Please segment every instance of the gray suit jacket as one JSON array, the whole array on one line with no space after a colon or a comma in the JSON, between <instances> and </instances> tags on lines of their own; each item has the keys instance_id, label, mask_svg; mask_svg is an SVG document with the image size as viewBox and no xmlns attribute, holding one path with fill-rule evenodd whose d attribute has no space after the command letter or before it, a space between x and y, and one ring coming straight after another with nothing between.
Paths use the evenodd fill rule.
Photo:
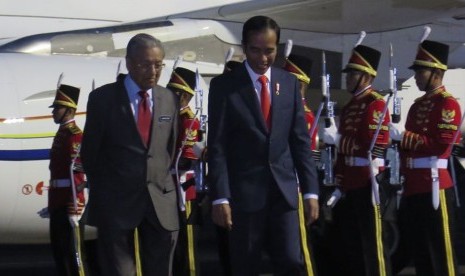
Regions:
<instances>
[{"instance_id":1,"label":"gray suit jacket","mask_svg":"<svg viewBox=\"0 0 465 276\"><path fill-rule=\"evenodd\" d=\"M87 117L85 125L81 152L82 162L90 183L88 210L88 223L95 226L116 227L116 229L130 229L135 227L143 220L150 199L159 220L164 228L171 231L179 229L179 221L176 186L170 173L170 168L174 155L177 136L178 105L173 93L160 86L153 87L153 116L150 143L147 149L139 134L124 83L124 77L119 77L117 82L105 85L90 93L87 108Z\"/></svg>"}]
</instances>

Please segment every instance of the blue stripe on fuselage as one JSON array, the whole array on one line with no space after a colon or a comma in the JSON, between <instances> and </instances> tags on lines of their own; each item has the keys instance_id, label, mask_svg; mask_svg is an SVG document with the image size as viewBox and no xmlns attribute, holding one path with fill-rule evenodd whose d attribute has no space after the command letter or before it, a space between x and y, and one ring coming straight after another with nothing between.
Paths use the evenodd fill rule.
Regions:
<instances>
[{"instance_id":1,"label":"blue stripe on fuselage","mask_svg":"<svg viewBox=\"0 0 465 276\"><path fill-rule=\"evenodd\" d=\"M0 161L25 161L44 160L48 160L50 155L50 149L33 149L29 150L0 150Z\"/></svg>"}]
</instances>

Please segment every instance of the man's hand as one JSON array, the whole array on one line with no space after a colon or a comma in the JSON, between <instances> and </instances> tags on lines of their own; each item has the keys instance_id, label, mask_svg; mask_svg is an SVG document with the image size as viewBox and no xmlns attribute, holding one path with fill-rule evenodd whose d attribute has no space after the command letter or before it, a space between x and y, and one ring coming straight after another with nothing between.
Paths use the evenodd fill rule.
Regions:
<instances>
[{"instance_id":1,"label":"man's hand","mask_svg":"<svg viewBox=\"0 0 465 276\"><path fill-rule=\"evenodd\" d=\"M340 138L339 134L337 133L338 131L335 122L334 118L331 118L331 126L327 128L323 128L323 142L326 144L332 145L336 145L336 147L338 143Z\"/></svg>"},{"instance_id":2,"label":"man's hand","mask_svg":"<svg viewBox=\"0 0 465 276\"><path fill-rule=\"evenodd\" d=\"M75 207L73 202L72 201L67 203L67 210L68 216L70 223L73 227L77 227L79 225L79 221L82 216L85 206L84 202L82 202L78 197L77 199L77 210Z\"/></svg>"},{"instance_id":3,"label":"man's hand","mask_svg":"<svg viewBox=\"0 0 465 276\"><path fill-rule=\"evenodd\" d=\"M78 227L79 227L79 221L81 217L80 215L68 215L68 218L70 223L73 228Z\"/></svg>"},{"instance_id":4,"label":"man's hand","mask_svg":"<svg viewBox=\"0 0 465 276\"><path fill-rule=\"evenodd\" d=\"M232 224L231 209L229 204L217 204L212 206L212 219L215 224L222 227L227 229L230 230L232 229Z\"/></svg>"},{"instance_id":5,"label":"man's hand","mask_svg":"<svg viewBox=\"0 0 465 276\"><path fill-rule=\"evenodd\" d=\"M36 213L42 218L50 218L50 214L48 210L48 207L44 207L46 208L43 208Z\"/></svg>"},{"instance_id":6,"label":"man's hand","mask_svg":"<svg viewBox=\"0 0 465 276\"><path fill-rule=\"evenodd\" d=\"M404 132L404 128L402 125L398 124L389 123L389 134L391 139L397 141L401 141L402 139L402 137L405 131Z\"/></svg>"},{"instance_id":7,"label":"man's hand","mask_svg":"<svg viewBox=\"0 0 465 276\"><path fill-rule=\"evenodd\" d=\"M304 205L305 217L306 225L308 225L312 223L318 219L319 215L319 207L318 200L313 198L309 198L304 200Z\"/></svg>"}]
</instances>

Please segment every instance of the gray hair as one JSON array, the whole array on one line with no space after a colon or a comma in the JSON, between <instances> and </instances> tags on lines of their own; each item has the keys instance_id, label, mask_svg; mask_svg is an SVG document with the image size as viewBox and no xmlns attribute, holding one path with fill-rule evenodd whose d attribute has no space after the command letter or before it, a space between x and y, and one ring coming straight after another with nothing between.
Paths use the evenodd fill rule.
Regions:
<instances>
[{"instance_id":1,"label":"gray hair","mask_svg":"<svg viewBox=\"0 0 465 276\"><path fill-rule=\"evenodd\" d=\"M152 48L159 48L162 52L164 58L165 54L164 48L160 40L148 34L144 33L139 33L130 39L129 43L128 41L126 56L127 58L134 57L135 53L139 50L141 49Z\"/></svg>"}]
</instances>

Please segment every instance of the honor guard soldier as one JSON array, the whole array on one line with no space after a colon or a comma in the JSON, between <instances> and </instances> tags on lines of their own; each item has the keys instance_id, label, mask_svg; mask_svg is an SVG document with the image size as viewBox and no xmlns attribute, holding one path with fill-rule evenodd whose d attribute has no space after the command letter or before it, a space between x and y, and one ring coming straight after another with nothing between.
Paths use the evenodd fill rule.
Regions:
<instances>
[{"instance_id":1,"label":"honor guard soldier","mask_svg":"<svg viewBox=\"0 0 465 276\"><path fill-rule=\"evenodd\" d=\"M401 171L405 179L403 195L399 209L401 237L403 234L411 247L417 275L458 275L457 262L454 250L453 230L454 218L454 193L453 182L447 168L450 154L456 131L458 131L461 118L461 111L457 100L447 91L442 82L447 66L449 46L438 42L426 40L419 45L414 64L408 68L414 70L416 83L420 91L425 91L425 94L416 100L409 110L404 131L402 126L395 124L390 124L390 131L391 139L400 141L402 166Z\"/></svg>"},{"instance_id":2,"label":"honor guard soldier","mask_svg":"<svg viewBox=\"0 0 465 276\"><path fill-rule=\"evenodd\" d=\"M50 153L50 165L49 165L51 176L48 203L48 210L50 214L50 235L52 250L59 276L60 275L84 275L82 263L82 259L75 256L81 256L81 250L83 242L83 224L79 225L78 221L85 205L85 199L83 191L85 184L85 175L83 171L79 155L79 151L83 134L81 130L76 124L74 117L76 112L80 89L78 88L63 84L58 88L54 102L51 106L54 122L60 125L54 139ZM73 161L75 166L74 166L71 174L71 167ZM75 193L72 191L74 182ZM76 201L76 210L74 201Z\"/></svg>"},{"instance_id":3,"label":"honor guard soldier","mask_svg":"<svg viewBox=\"0 0 465 276\"><path fill-rule=\"evenodd\" d=\"M178 182L180 185L180 207L183 214L181 227L179 233L177 246L175 252L173 270L173 276L188 276L199 275L198 268L198 263L196 253L196 231L194 231L199 222L198 206L195 182L194 166L198 159L194 152L194 145L198 142L202 140L202 134L199 129L201 124L189 106L189 102L195 94L195 90L196 79L195 72L178 66L173 72L170 80L166 87L178 96L180 111L180 127L177 145L178 152L177 172Z\"/></svg>"},{"instance_id":4,"label":"honor guard soldier","mask_svg":"<svg viewBox=\"0 0 465 276\"><path fill-rule=\"evenodd\" d=\"M315 116L312 110L308 106L305 97L305 93L307 92L310 81L310 73L312 64L311 60L303 56L291 54L286 60L283 68L291 73L296 76L299 81L300 85L300 89L302 97L302 101L304 108L308 129L310 130L315 122ZM318 130L316 127L311 136L311 149L315 151L318 147L317 142L317 136Z\"/></svg>"},{"instance_id":5,"label":"honor guard soldier","mask_svg":"<svg viewBox=\"0 0 465 276\"><path fill-rule=\"evenodd\" d=\"M359 45L354 48L350 59L343 72L347 73L346 78L346 90L353 95L351 99L342 109L339 128L337 130L333 120L331 127L323 129L323 139L326 144L335 144L337 148L337 159L335 169L336 181L345 196L334 207L334 221L337 228L341 230L340 236L342 249L340 261L346 261L345 266L348 270L343 275L391 275L391 268L386 246L384 244L384 237L381 219L380 205L372 202L372 182L369 159L367 155L373 138L376 146L386 148L389 141L388 125L389 121L389 115L385 114L378 136L374 138L383 111L386 104L382 96L373 89L372 84L377 74L377 69L381 53L374 49L363 45ZM383 159L375 158L374 163L378 168L383 166Z\"/></svg>"},{"instance_id":6,"label":"honor guard soldier","mask_svg":"<svg viewBox=\"0 0 465 276\"><path fill-rule=\"evenodd\" d=\"M317 163L320 159L320 152L318 151L317 136L318 130L315 119L316 119L312 110L308 107L305 96L311 80L310 77L312 62L311 60L303 56L291 54L286 58L283 69L291 73L298 79L300 86L300 92L302 99L302 104L304 108L305 117L310 137L310 143L314 159ZM313 249L319 249L319 245L315 243L320 237L314 235L322 233L319 230L322 220L320 215L320 219L311 225L311 228L306 229L305 237L302 235L302 244L304 255L304 259L306 260L305 265L308 271L316 270L312 266L311 261L319 267L319 263L315 263L315 260L319 260L318 256L315 257L313 253ZM323 193L324 187L320 186L320 193ZM322 211L322 207L320 205L320 212ZM303 210L299 210L299 212L303 212Z\"/></svg>"}]
</instances>

